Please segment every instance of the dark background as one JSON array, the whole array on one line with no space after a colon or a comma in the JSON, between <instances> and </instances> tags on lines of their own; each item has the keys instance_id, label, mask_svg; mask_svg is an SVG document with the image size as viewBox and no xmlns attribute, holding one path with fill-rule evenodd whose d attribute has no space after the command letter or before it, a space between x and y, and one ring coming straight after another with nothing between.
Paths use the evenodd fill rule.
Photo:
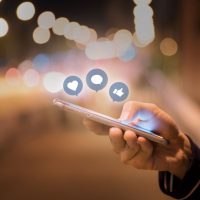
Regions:
<instances>
[{"instance_id":1,"label":"dark background","mask_svg":"<svg viewBox=\"0 0 200 200\"><path fill-rule=\"evenodd\" d=\"M98 36L105 36L105 34L110 28L127 29L133 32L134 28L133 18L133 10L134 4L132 0L66 0L33 0L36 10L34 18L29 21L20 21L16 16L16 7L23 1L15 0L3 0L0 5L0 16L4 17L9 22L9 31L6 37L0 39L0 60L5 61L2 63L17 63L26 58L41 52L48 53L59 51L65 51L67 48L64 38L59 37L52 35L49 43L42 45L34 44L32 37L32 33L37 24L37 18L41 12L49 10L55 14L56 18L61 17L66 17L71 21L76 21L83 25L93 28L98 32ZM177 20L179 15L180 0L175 1L171 0L153 0L151 5L154 10L154 22L156 26L157 34L165 35L169 34L172 36L176 36L178 32Z\"/></svg>"}]
</instances>

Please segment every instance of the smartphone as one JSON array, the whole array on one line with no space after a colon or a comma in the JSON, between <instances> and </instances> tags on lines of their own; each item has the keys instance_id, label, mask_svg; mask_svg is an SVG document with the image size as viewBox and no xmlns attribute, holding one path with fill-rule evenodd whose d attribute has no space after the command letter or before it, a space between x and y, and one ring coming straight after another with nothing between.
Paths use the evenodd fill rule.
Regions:
<instances>
[{"instance_id":1,"label":"smartphone","mask_svg":"<svg viewBox=\"0 0 200 200\"><path fill-rule=\"evenodd\" d=\"M117 127L125 131L126 130L130 130L134 131L137 135L144 137L154 142L158 143L162 145L168 145L168 141L164 138L163 137L156 134L151 131L145 129L136 125L129 125L125 124L121 121L117 119L99 113L82 107L65 101L58 99L54 99L53 102L56 105L66 110L67 111L72 111L77 113L82 116L90 119L96 122L112 127Z\"/></svg>"}]
</instances>

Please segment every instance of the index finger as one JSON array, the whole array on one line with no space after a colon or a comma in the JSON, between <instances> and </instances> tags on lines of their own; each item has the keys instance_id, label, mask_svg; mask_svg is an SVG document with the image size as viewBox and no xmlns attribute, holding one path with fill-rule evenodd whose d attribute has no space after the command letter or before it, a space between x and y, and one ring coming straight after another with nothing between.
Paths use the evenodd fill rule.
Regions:
<instances>
[{"instance_id":1,"label":"index finger","mask_svg":"<svg viewBox=\"0 0 200 200\"><path fill-rule=\"evenodd\" d=\"M168 140L172 140L178 136L178 129L174 121L170 116L155 105L150 103L146 103L131 101L128 102L124 104L120 118L121 121L126 121L130 124L139 126L150 131L152 131L160 135L161 135Z\"/></svg>"}]
</instances>

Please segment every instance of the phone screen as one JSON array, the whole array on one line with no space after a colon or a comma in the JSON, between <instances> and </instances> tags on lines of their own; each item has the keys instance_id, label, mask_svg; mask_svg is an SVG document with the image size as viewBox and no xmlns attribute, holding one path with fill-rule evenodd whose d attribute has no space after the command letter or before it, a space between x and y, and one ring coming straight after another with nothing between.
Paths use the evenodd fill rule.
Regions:
<instances>
[{"instance_id":1,"label":"phone screen","mask_svg":"<svg viewBox=\"0 0 200 200\"><path fill-rule=\"evenodd\" d=\"M167 145L168 143L168 141L164 138L163 137L156 134L151 131L145 129L136 125L129 125L119 120L103 114L90 110L74 104L58 99L54 99L53 103L58 106L68 111L72 111L77 113L85 117L102 124L112 127L116 127L120 128L125 131L126 130L131 130L135 132L139 135L144 137L154 142L156 142L163 145Z\"/></svg>"}]
</instances>

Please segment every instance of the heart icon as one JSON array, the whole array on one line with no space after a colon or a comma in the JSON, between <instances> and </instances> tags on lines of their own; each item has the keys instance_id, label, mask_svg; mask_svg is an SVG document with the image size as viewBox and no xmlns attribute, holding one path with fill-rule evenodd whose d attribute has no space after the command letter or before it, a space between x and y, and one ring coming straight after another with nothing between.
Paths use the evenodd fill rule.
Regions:
<instances>
[{"instance_id":1,"label":"heart icon","mask_svg":"<svg viewBox=\"0 0 200 200\"><path fill-rule=\"evenodd\" d=\"M70 90L76 91L78 86L78 81L74 81L76 80L73 81L68 83L67 86Z\"/></svg>"}]
</instances>

